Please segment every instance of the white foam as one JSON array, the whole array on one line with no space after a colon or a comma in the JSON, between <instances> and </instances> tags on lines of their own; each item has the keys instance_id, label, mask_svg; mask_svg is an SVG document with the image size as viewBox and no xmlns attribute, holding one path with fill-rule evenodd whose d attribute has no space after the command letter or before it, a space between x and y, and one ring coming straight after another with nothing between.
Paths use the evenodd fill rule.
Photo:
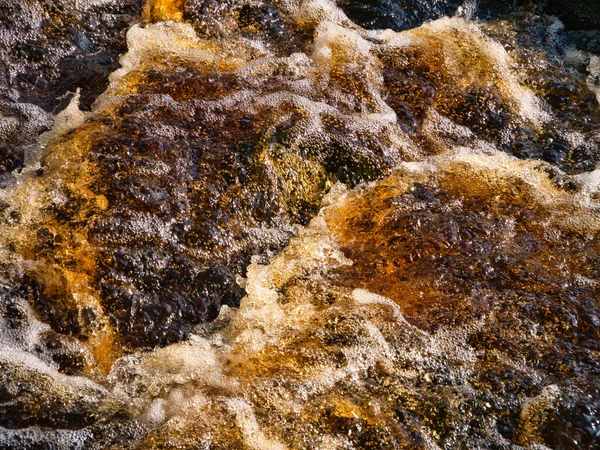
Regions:
<instances>
[{"instance_id":1,"label":"white foam","mask_svg":"<svg viewBox=\"0 0 600 450\"><path fill-rule=\"evenodd\" d=\"M598 102L600 105L600 56L592 55L590 59L590 62L587 68L589 74L587 78L587 85L590 90L595 94Z\"/></svg>"},{"instance_id":2,"label":"white foam","mask_svg":"<svg viewBox=\"0 0 600 450\"><path fill-rule=\"evenodd\" d=\"M244 435L244 442L251 450L286 450L287 446L275 439L269 438L261 429L254 414L252 405L248 402L241 399L230 399L226 401L229 408L234 412L236 423Z\"/></svg>"},{"instance_id":3,"label":"white foam","mask_svg":"<svg viewBox=\"0 0 600 450\"><path fill-rule=\"evenodd\" d=\"M40 138L40 143L42 147L48 144L51 140L81 126L90 115L90 114L80 110L79 108L80 94L80 89L77 88L76 92L71 99L68 106L55 117L53 129L49 132L43 134Z\"/></svg>"},{"instance_id":4,"label":"white foam","mask_svg":"<svg viewBox=\"0 0 600 450\"><path fill-rule=\"evenodd\" d=\"M56 364L34 356L30 350L48 326L34 320L18 335L0 327L2 359L47 376L74 391L125 398L141 410L140 417L150 428L179 421L184 434L186 420L196 423L222 417L223 404L235 419L233 424L248 448L276 450L288 449L279 423L268 418L288 415L302 421L303 407L322 396L328 403L346 395L339 384L359 393L366 387L368 373L381 365L399 380L431 382L431 372L450 372L448 378L467 389L477 356L467 339L484 325L480 321L464 327L440 328L434 333L426 333L407 322L397 302L364 289L354 289L335 283L335 270L354 264L341 250L337 235L328 228L327 214L373 187L373 183L351 191L337 182L324 198L322 211L305 227L276 224L272 227L259 226L245 230L257 242L282 242L295 233L288 246L268 264L257 256L237 281L247 292L238 309L224 306L217 321L196 327L189 341L120 358L108 378L112 389L81 377L68 377L58 372ZM191 25L171 22L132 27L127 35L129 50L121 59L122 67L111 75L109 90L99 98L90 115L79 110L79 92L57 118L51 137L79 127L86 119L100 117L109 105L123 101L127 76L149 65L176 61L180 64L232 73L244 81L246 88L214 101L198 99L177 103L167 95L150 97L153 107L177 107L181 112L202 108L217 127L223 111L240 111L259 117L266 111L281 111L281 121L287 118L283 104L303 110L303 132L297 141L324 133L323 115L339 118L351 133L363 132L386 143L387 160L422 157L422 149L409 141L396 124L397 116L382 99L382 63L376 55L378 51L422 46L444 34L455 37L441 44L449 73L460 54L453 54L455 44L468 41L471 48L493 68L493 81L500 80L502 93L513 100L522 119L541 126L551 118L542 101L525 88L505 48L484 35L478 26L460 18L444 18L407 32L365 31L352 24L332 0L295 1L285 0L277 3L304 29L316 33L312 54L295 53L288 57L275 57L262 42L239 36L222 43L198 38ZM585 194L567 194L555 188L544 171L544 162L519 161L476 137L474 133L432 109L427 112L422 131L440 154L420 162L400 163L394 180L434 182L460 166L466 177L485 172L492 186L505 187L511 180L549 211L548 223L561 223L590 232L600 229L600 221L589 200L600 188L600 170L577 176ZM44 204L65 202L58 179L46 187L33 180L21 199L24 224L39 224ZM163 223L151 215L136 213L126 225L123 242L127 242L127 231L177 245L170 223ZM362 99L354 110L355 93L342 92L329 75L332 69L364 75L369 106ZM351 448L350 437L324 435L307 427L306 436L322 449ZM529 417L534 404L552 403L558 395L552 387L524 406L523 417ZM167 139L186 138L182 131L164 124L153 124L153 132ZM160 161L144 171L159 176L170 175L169 167ZM218 441L221 423L215 420L203 439ZM262 86L280 78L281 89L262 95ZM575 133L566 136L573 146L586 146L585 137ZM431 430L422 429L426 448L437 448ZM590 77L600 75L600 59L591 59ZM526 364L508 360L507 364L537 376ZM349 329L337 333L328 329L347 320ZM575 282L590 287L591 281L581 276ZM314 292L321 289L329 302L322 302ZM514 229L508 222L504 233L509 240ZM0 194L11 201L17 190ZM469 16L471 2L466 2L463 14ZM222 252L237 250L233 242ZM36 262L23 263L21 269L34 266ZM203 249L186 249L201 254ZM468 61L457 61L468 68Z\"/></svg>"}]
</instances>

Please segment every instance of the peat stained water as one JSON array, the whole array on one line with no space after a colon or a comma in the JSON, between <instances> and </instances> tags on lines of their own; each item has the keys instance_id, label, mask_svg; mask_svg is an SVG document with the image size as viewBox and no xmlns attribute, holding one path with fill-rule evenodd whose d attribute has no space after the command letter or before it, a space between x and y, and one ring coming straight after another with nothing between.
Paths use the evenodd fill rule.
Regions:
<instances>
[{"instance_id":1,"label":"peat stained water","mask_svg":"<svg viewBox=\"0 0 600 450\"><path fill-rule=\"evenodd\" d=\"M304 1L183 0L46 2L41 0L0 4L1 82L8 89L0 97L1 174L0 205L0 448L221 449L402 449L406 448L593 449L600 441L600 54L593 5L585 15L573 7L561 22L560 2L510 2L498 8L489 2L308 0ZM11 29L8 17L23 18Z\"/></svg>"}]
</instances>

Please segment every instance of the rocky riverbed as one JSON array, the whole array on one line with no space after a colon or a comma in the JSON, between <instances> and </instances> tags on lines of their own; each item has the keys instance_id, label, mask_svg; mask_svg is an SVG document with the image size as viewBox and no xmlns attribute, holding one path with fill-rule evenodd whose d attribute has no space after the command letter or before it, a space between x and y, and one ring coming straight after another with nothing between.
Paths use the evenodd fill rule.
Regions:
<instances>
[{"instance_id":1,"label":"rocky riverbed","mask_svg":"<svg viewBox=\"0 0 600 450\"><path fill-rule=\"evenodd\" d=\"M586 1L565 8L562 1L465 2L420 0L342 1L152 0L6 1L0 5L0 244L0 449L403 449L408 448L599 449L600 434L600 10Z\"/></svg>"}]
</instances>

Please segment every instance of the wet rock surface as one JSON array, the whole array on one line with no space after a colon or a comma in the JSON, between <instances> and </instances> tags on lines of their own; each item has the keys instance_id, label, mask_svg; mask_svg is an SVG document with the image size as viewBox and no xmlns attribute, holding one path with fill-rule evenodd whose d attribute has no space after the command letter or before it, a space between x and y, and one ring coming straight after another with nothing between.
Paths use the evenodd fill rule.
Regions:
<instances>
[{"instance_id":1,"label":"wet rock surface","mask_svg":"<svg viewBox=\"0 0 600 450\"><path fill-rule=\"evenodd\" d=\"M423 22L438 19L445 16L451 16L456 13L462 2L444 0L444 1L400 0L369 0L365 1L341 1L337 3L350 19L362 27L369 29L391 29L395 31L400 31L421 26Z\"/></svg>"},{"instance_id":2,"label":"wet rock surface","mask_svg":"<svg viewBox=\"0 0 600 450\"><path fill-rule=\"evenodd\" d=\"M351 185L374 178L390 165L380 149L370 147L322 129L318 134L309 133L303 117L312 113L299 106L278 101L247 112L247 102L227 105L227 115L221 116L220 100L248 88L236 75L186 70L166 74L151 70L138 75L145 81L115 109L118 120L100 121L102 131L94 124L87 125L95 131L83 130L57 145L60 149L84 145L86 163L91 165L89 190L61 189L65 199L49 206L47 218L54 226L37 230L33 250L36 260L77 271L82 262L70 259L76 233L85 232L88 244L97 250L88 275L92 277L93 290L99 292L101 306L120 336L132 347L165 344L184 339L194 324L215 318L222 304L237 305L244 292L236 283L236 274L242 274L252 255L272 255L279 251L293 233L293 223L306 223L318 209L327 185L340 179ZM63 276L57 273L37 275L39 294L34 294L36 309L62 331L77 335L85 332L82 327L83 316L67 287L52 295L54 278ZM282 87L273 81L263 92L253 91L259 98L280 91ZM74 183L87 182L76 165L70 174ZM203 103L194 104L194 98L203 98ZM286 178L294 171L291 181Z\"/></svg>"},{"instance_id":3,"label":"wet rock surface","mask_svg":"<svg viewBox=\"0 0 600 450\"><path fill-rule=\"evenodd\" d=\"M108 84L108 75L118 67L118 56L126 50L124 32L140 16L142 0L122 3L115 1L102 2L88 1L73 2L65 1L18 1L6 0L0 6L0 62L2 69L0 76L0 175L23 166L25 147L34 143L42 132L50 130L52 123L52 113L64 108L77 88L82 90L82 107L88 110L96 97L105 90Z\"/></svg>"},{"instance_id":4,"label":"wet rock surface","mask_svg":"<svg viewBox=\"0 0 600 450\"><path fill-rule=\"evenodd\" d=\"M198 40L189 27L158 24L136 29L142 39L151 42L130 58L142 60L136 68L123 68L124 74L101 101L106 105L78 128L49 142L38 173L28 183L41 186L49 200L31 224L32 241L8 244L39 263L22 277L29 299L37 313L60 332L85 338L100 331L107 335L96 344L97 348L132 348L166 344L185 339L194 325L215 318L222 304L237 305L244 292L238 285L235 275L242 274L252 255L270 257L282 248L294 231L294 223L306 223L316 212L328 185L339 180L350 185L373 179L390 168L396 156L376 141L374 134L363 127L340 132L346 120L344 113L314 102L327 95L318 89L309 94L301 79L309 82L309 60L297 54L273 61L270 50L252 49L240 58L230 44ZM189 66L173 57L170 48L155 51L152 40L166 36L172 26L177 47L180 39L197 48L199 59L190 58ZM266 68L240 70L245 59L263 58ZM83 115L74 103L63 115ZM215 55L204 61L202 52L207 44ZM6 217L15 214L15 227L20 228L20 212L13 210ZM252 70L261 70L260 76L252 79ZM211 65L220 59L221 71ZM248 38L242 26L242 42Z\"/></svg>"},{"instance_id":5,"label":"wet rock surface","mask_svg":"<svg viewBox=\"0 0 600 450\"><path fill-rule=\"evenodd\" d=\"M573 448L574 440L584 447L596 445L598 413L598 366L596 360L600 311L597 299L597 234L556 227L556 214L561 216L560 207L543 212L535 207L533 196L516 178L508 185L480 168L467 165L404 184L402 176L385 182L345 201L346 206L333 211L331 224L342 234L341 249L355 263L338 271L341 285L364 289L392 299L398 304L408 322L430 333L443 329L466 329L480 320L482 325L467 339L476 355L475 369L469 379L479 398L489 402L488 414L495 416L500 434L512 443L523 445L539 442L552 448ZM543 403L531 408L547 408L550 412L526 413L522 395ZM459 415L462 421L477 417L477 412L465 404ZM431 375L433 384L452 385L447 375ZM451 421L443 429L447 437L459 426ZM516 371L514 364L518 359L532 370ZM549 384L556 391L544 406ZM463 171L469 171L469 182L464 183ZM482 401L475 401L472 406L481 407Z\"/></svg>"},{"instance_id":6,"label":"wet rock surface","mask_svg":"<svg viewBox=\"0 0 600 450\"><path fill-rule=\"evenodd\" d=\"M4 3L0 15L23 18L14 31L2 20L6 93L0 100L0 170L3 174L0 202L0 448L200 448L297 449L444 448L595 448L598 441L599 407L598 194L600 72L594 30L552 17L549 3L438 2L255 1L155 0L122 4L112 1Z\"/></svg>"},{"instance_id":7,"label":"wet rock surface","mask_svg":"<svg viewBox=\"0 0 600 450\"><path fill-rule=\"evenodd\" d=\"M379 29L388 28L399 31L421 26L424 22L458 14L485 19L493 19L519 10L526 11L531 11L558 16L571 30L592 29L598 29L600 25L600 8L596 2L584 0L578 1L554 0L510 0L499 2L493 0L463 1L442 0L436 1L412 0L360 0L356 1L340 0L338 4L351 20L363 27L369 29Z\"/></svg>"},{"instance_id":8,"label":"wet rock surface","mask_svg":"<svg viewBox=\"0 0 600 450\"><path fill-rule=\"evenodd\" d=\"M418 166L407 164L393 176L378 183L349 192L335 188L320 215L267 266L252 264L248 271L247 294L238 311L222 315L212 328L200 328L195 342L154 352L143 362L124 371L144 370L148 378L136 386L153 390L158 379L171 385L171 393L162 397L168 419L135 448L197 447L209 442L217 448L238 447L251 442L283 448L312 448L324 444L351 448L462 447L476 444L496 448L559 448L596 447L598 408L597 322L599 311L594 257L588 258L597 239L597 212L556 188L541 167L504 158L459 153ZM214 359L225 361L217 375L209 371L182 385L199 362ZM523 202L530 208L515 217L504 209ZM174 361L181 361L182 370L166 375ZM221 396L202 403L211 390L218 389ZM178 409L172 399L183 398L189 403ZM260 430L259 437L249 438L249 429ZM197 421L197 407L205 413L204 420ZM488 223L510 217L507 224ZM495 262L493 252L503 255ZM534 245L532 254L523 249Z\"/></svg>"},{"instance_id":9,"label":"wet rock surface","mask_svg":"<svg viewBox=\"0 0 600 450\"><path fill-rule=\"evenodd\" d=\"M559 16L565 23L568 27L575 29L596 29L600 28L600 5L595 2L580 1L566 2L563 0L549 0L548 4L550 12Z\"/></svg>"}]
</instances>

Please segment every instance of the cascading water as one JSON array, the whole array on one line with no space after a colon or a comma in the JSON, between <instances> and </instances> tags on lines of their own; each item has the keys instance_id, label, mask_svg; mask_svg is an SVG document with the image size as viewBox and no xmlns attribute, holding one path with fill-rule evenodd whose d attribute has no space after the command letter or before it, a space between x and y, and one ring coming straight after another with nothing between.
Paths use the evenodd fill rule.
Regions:
<instances>
[{"instance_id":1,"label":"cascading water","mask_svg":"<svg viewBox=\"0 0 600 450\"><path fill-rule=\"evenodd\" d=\"M0 208L0 448L225 449L393 449L409 448L600 449L600 105L600 31L570 31L553 15L561 1L497 4L443 1L223 0L80 1L72 5L34 0L0 5L4 94L0 94L1 177ZM10 15L24 19L15 30L6 24ZM587 25L597 28L595 8L591 5ZM564 17L576 25L577 8Z\"/></svg>"}]
</instances>

